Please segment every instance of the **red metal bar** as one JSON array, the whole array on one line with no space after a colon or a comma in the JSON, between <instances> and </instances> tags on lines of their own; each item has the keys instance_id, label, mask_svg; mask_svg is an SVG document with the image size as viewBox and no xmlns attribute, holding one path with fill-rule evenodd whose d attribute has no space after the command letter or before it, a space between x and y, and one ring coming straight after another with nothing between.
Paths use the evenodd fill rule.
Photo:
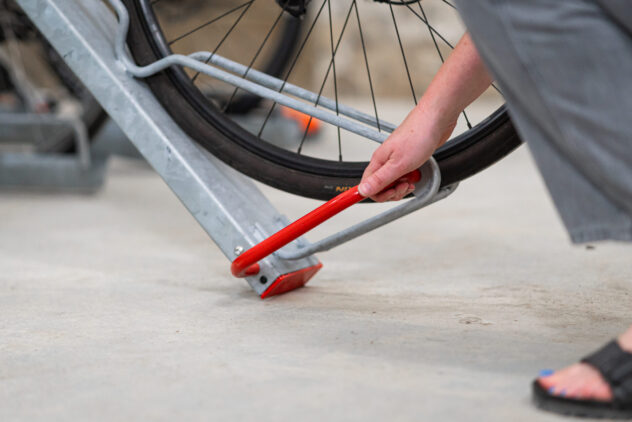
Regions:
<instances>
[{"instance_id":1,"label":"red metal bar","mask_svg":"<svg viewBox=\"0 0 632 422\"><path fill-rule=\"evenodd\" d=\"M357 185L343 193L337 196L263 241L244 252L235 259L231 266L231 272L236 277L245 277L255 275L259 273L260 269L258 261L273 253L335 215L354 204L365 198L359 194ZM416 183L422 178L419 169L405 175L402 179L406 179L410 183ZM396 182L387 188L388 189L399 182Z\"/></svg>"}]
</instances>

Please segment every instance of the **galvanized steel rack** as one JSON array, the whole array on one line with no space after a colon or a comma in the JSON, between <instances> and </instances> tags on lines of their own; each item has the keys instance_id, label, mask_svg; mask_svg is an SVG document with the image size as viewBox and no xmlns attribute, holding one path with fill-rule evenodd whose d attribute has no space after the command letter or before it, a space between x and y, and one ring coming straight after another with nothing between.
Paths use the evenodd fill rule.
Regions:
<instances>
[{"instance_id":1,"label":"galvanized steel rack","mask_svg":"<svg viewBox=\"0 0 632 422\"><path fill-rule=\"evenodd\" d=\"M252 182L200 148L178 127L160 105L141 79L174 64L184 65L229 82L246 90L261 94L280 103L349 129L377 142L383 141L387 135L371 129L377 124L373 118L350 108L340 109L345 119L277 92L279 81L254 71L241 75L240 65L206 52L195 53L189 56L171 56L144 67L138 67L129 58L124 44L128 22L127 12L119 0L109 0L117 17L100 0L17 0L21 7L140 152L161 176L227 257L231 261L289 224ZM440 189L440 172L433 159L421 169L424 176L415 193L414 199L312 245L303 238L298 238L284 249L259 260L256 275L252 270L245 279L262 298L303 286L320 268L321 264L312 254L319 251L327 250L449 195L456 186ZM282 91L304 99L310 99L314 94L287 84ZM379 121L382 128L392 130L395 126ZM323 98L321 105L328 109L330 100Z\"/></svg>"}]
</instances>

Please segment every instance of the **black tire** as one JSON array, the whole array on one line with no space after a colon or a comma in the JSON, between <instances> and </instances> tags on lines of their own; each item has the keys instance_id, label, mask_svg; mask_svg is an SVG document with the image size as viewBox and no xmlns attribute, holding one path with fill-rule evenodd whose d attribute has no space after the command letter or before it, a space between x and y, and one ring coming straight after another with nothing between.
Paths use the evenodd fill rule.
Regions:
<instances>
[{"instance_id":1,"label":"black tire","mask_svg":"<svg viewBox=\"0 0 632 422\"><path fill-rule=\"evenodd\" d=\"M193 139L213 154L242 173L276 188L305 197L326 200L358 183L368 162L345 162L343 166L339 162L297 155L281 148L262 142L225 116L204 97L181 68L174 67L146 79L152 92L178 125ZM521 143L506 112L503 107L469 131L455 138L435 153L442 175L442 187L465 179L495 163L517 148ZM127 41L135 61L140 65L149 64L171 53L154 16L149 0L124 0L130 15L130 26Z\"/></svg>"}]
</instances>

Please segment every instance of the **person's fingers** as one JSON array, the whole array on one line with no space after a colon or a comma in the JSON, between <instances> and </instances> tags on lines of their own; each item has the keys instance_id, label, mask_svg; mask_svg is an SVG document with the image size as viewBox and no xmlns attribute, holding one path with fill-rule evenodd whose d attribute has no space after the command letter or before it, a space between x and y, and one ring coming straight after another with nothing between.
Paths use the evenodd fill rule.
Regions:
<instances>
[{"instance_id":1,"label":"person's fingers","mask_svg":"<svg viewBox=\"0 0 632 422\"><path fill-rule=\"evenodd\" d=\"M415 188L414 185L407 182L403 182L398 185L394 187L371 198L372 199L377 202L398 201L402 199L414 191Z\"/></svg>"},{"instance_id":2,"label":"person's fingers","mask_svg":"<svg viewBox=\"0 0 632 422\"><path fill-rule=\"evenodd\" d=\"M377 202L396 201L400 200L412 193L413 193L415 189L415 185L406 181L403 181L398 185L371 197L371 199Z\"/></svg>"},{"instance_id":3,"label":"person's fingers","mask_svg":"<svg viewBox=\"0 0 632 422\"><path fill-rule=\"evenodd\" d=\"M392 151L387 144L382 144L378 149L374 151L371 157L370 161L368 165L363 173L363 180L364 180L374 173L374 172L385 164L389 159L391 155Z\"/></svg>"},{"instance_id":4,"label":"person's fingers","mask_svg":"<svg viewBox=\"0 0 632 422\"><path fill-rule=\"evenodd\" d=\"M412 188L410 184L407 184L407 186L401 198L399 199L401 199L407 196L413 192L414 191L414 187L413 185Z\"/></svg>"},{"instance_id":5,"label":"person's fingers","mask_svg":"<svg viewBox=\"0 0 632 422\"><path fill-rule=\"evenodd\" d=\"M410 189L410 184L407 182L403 182L398 185L395 189L396 193L392 200L390 201L399 201L401 200L407 195L411 192Z\"/></svg>"},{"instance_id":6,"label":"person's fingers","mask_svg":"<svg viewBox=\"0 0 632 422\"><path fill-rule=\"evenodd\" d=\"M368 189L370 185L367 182L373 175L376 171L385 165L388 160L390 153L387 153L383 145L374 152L368 165L365 169L359 186L359 193L366 197L376 194L381 190Z\"/></svg>"},{"instance_id":7,"label":"person's fingers","mask_svg":"<svg viewBox=\"0 0 632 422\"><path fill-rule=\"evenodd\" d=\"M398 201L402 199L408 193L409 187L409 183L405 182L401 183L399 183L395 188L396 194L389 200L394 201Z\"/></svg>"},{"instance_id":8,"label":"person's fingers","mask_svg":"<svg viewBox=\"0 0 632 422\"><path fill-rule=\"evenodd\" d=\"M376 202L385 202L390 200L395 194L395 189L388 189L387 191L381 192L377 195L372 196L371 199L372 199Z\"/></svg>"},{"instance_id":9,"label":"person's fingers","mask_svg":"<svg viewBox=\"0 0 632 422\"><path fill-rule=\"evenodd\" d=\"M376 195L383 190L390 184L399 177L402 176L402 171L399 166L395 165L390 161L388 161L376 170L362 181L358 188L361 195L367 197L367 196L371 197Z\"/></svg>"},{"instance_id":10,"label":"person's fingers","mask_svg":"<svg viewBox=\"0 0 632 422\"><path fill-rule=\"evenodd\" d=\"M389 157L384 154L379 153L376 151L372 156L370 161L368 165L365 169L363 173L363 179L365 179L374 173L378 169L385 164Z\"/></svg>"}]
</instances>

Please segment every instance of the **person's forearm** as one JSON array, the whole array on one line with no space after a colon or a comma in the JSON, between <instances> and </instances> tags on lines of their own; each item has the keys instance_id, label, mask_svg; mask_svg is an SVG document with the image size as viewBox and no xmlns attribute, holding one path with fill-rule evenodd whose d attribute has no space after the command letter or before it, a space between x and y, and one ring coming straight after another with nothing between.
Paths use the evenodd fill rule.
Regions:
<instances>
[{"instance_id":1,"label":"person's forearm","mask_svg":"<svg viewBox=\"0 0 632 422\"><path fill-rule=\"evenodd\" d=\"M469 35L465 34L458 43L454 50L435 76L412 114L423 114L425 119L429 118L440 128L449 128L455 125L460 113L492 84L492 78L481 59ZM440 144L444 143L447 139L442 139Z\"/></svg>"},{"instance_id":2,"label":"person's forearm","mask_svg":"<svg viewBox=\"0 0 632 422\"><path fill-rule=\"evenodd\" d=\"M418 168L431 157L435 150L449 138L456 124L459 115L468 105L488 88L492 80L467 33L459 42L455 49L436 75L419 103L409 114L404 121L374 153L365 171L358 191L364 196L369 196L378 201L401 199L415 187L403 181L395 187L382 192L388 185L410 171Z\"/></svg>"}]
</instances>

